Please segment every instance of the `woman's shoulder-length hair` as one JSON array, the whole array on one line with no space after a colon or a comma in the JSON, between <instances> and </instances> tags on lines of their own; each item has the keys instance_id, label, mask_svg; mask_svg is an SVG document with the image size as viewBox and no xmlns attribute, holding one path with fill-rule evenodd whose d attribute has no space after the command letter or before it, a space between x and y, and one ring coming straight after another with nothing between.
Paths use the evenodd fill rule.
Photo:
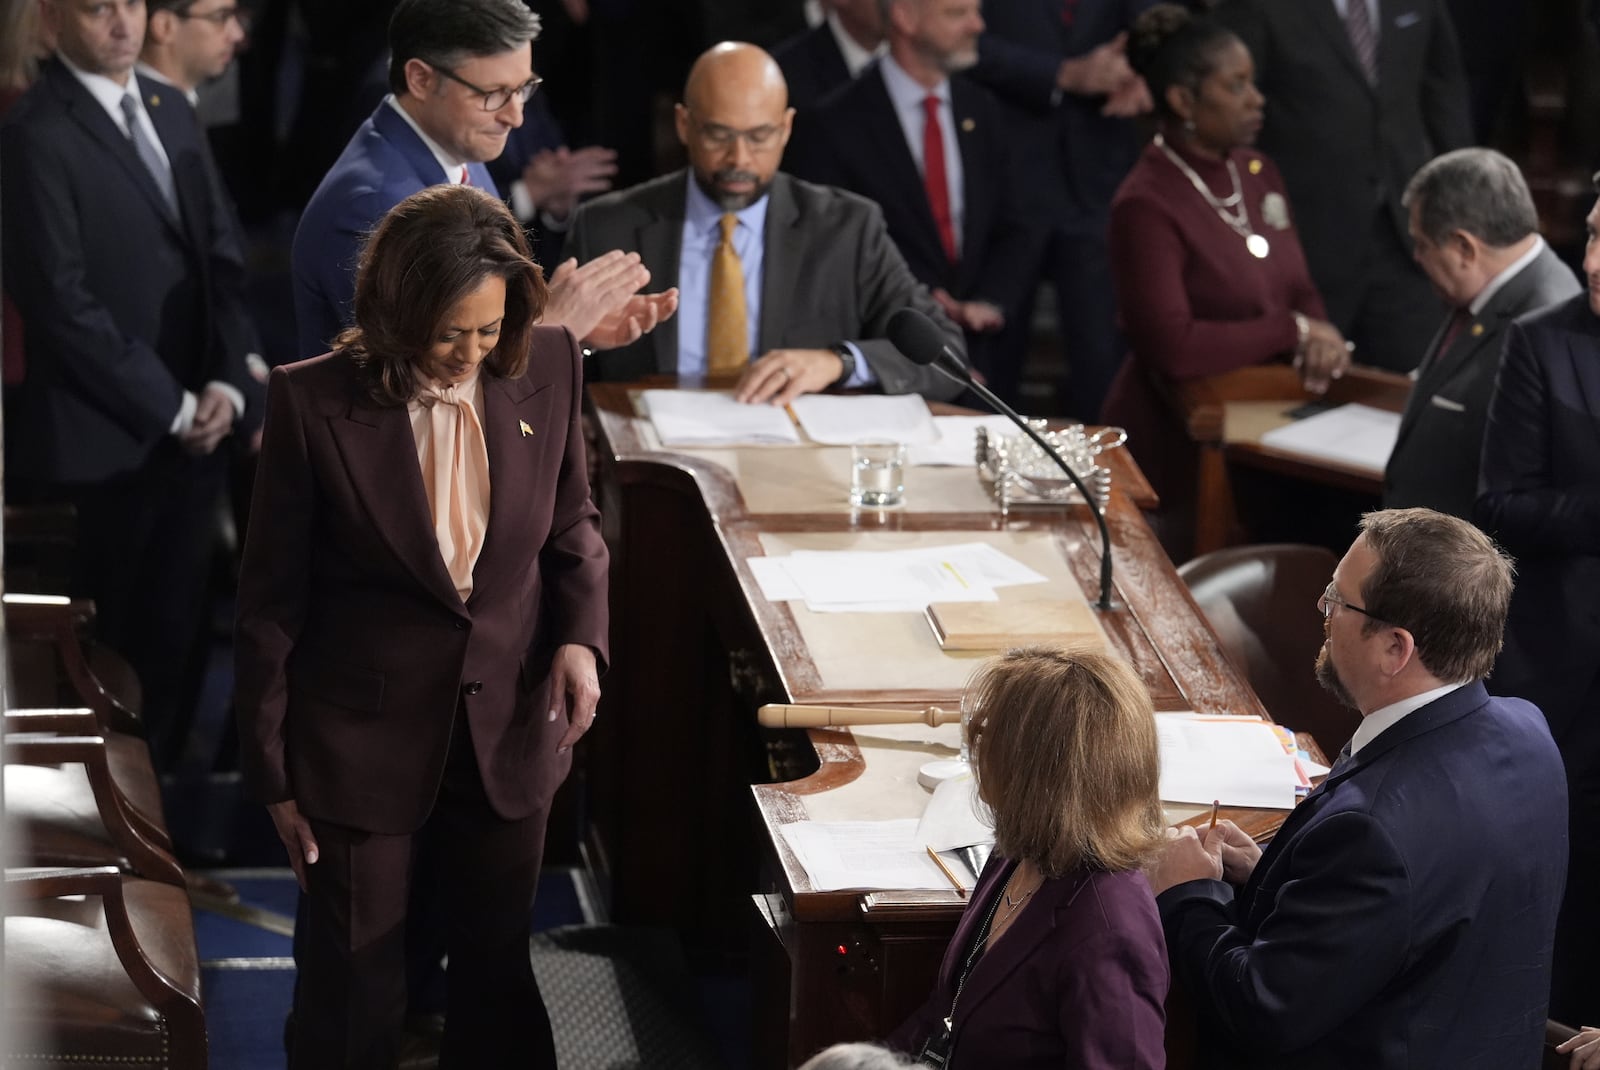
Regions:
<instances>
[{"instance_id":1,"label":"woman's shoulder-length hair","mask_svg":"<svg viewBox=\"0 0 1600 1070\"><path fill-rule=\"evenodd\" d=\"M501 201L479 188L445 183L426 188L399 202L380 220L366 242L360 258L354 301L354 326L341 333L334 347L351 358L368 392L381 405L405 405L417 397L423 385L422 363L452 308L493 276L506 280L506 310L497 345L484 360L485 370L504 378L519 378L527 368L531 331L543 314L548 293L541 268L532 261L524 230Z\"/></svg>"},{"instance_id":2,"label":"woman's shoulder-length hair","mask_svg":"<svg viewBox=\"0 0 1600 1070\"><path fill-rule=\"evenodd\" d=\"M1008 857L1032 861L1046 876L1057 877L1079 868L1112 872L1139 868L1164 841L1164 820L1159 798L1159 757L1152 699L1132 669L1119 659L1090 649L1016 649L982 666L969 683L964 701L969 712L967 729L980 796L994 811L997 851Z\"/></svg>"}]
</instances>

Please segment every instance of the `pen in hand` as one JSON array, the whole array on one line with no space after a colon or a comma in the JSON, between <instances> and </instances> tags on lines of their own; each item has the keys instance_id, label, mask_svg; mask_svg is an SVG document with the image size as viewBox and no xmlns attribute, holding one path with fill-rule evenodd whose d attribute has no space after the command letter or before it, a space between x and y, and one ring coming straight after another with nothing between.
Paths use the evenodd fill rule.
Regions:
<instances>
[{"instance_id":1,"label":"pen in hand","mask_svg":"<svg viewBox=\"0 0 1600 1070\"><path fill-rule=\"evenodd\" d=\"M1220 800L1214 800L1209 823L1207 830L1207 837L1216 827L1220 802Z\"/></svg>"}]
</instances>

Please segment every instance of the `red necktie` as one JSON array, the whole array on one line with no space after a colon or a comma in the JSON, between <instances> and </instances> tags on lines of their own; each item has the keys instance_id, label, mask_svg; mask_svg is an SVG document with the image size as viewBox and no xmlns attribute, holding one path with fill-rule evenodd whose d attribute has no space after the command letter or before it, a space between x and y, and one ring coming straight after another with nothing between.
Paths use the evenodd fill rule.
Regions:
<instances>
[{"instance_id":1,"label":"red necktie","mask_svg":"<svg viewBox=\"0 0 1600 1070\"><path fill-rule=\"evenodd\" d=\"M948 259L952 262L958 260L947 185L943 136L939 118L940 98L930 94L923 101L925 120L923 137L924 181L929 203L939 234L940 240Z\"/></svg>"},{"instance_id":2,"label":"red necktie","mask_svg":"<svg viewBox=\"0 0 1600 1070\"><path fill-rule=\"evenodd\" d=\"M1453 312L1437 347L1430 354L1426 354L1424 360L1419 366L1418 373L1419 377L1446 355L1463 330L1474 320L1469 310L1458 308Z\"/></svg>"},{"instance_id":3,"label":"red necktie","mask_svg":"<svg viewBox=\"0 0 1600 1070\"><path fill-rule=\"evenodd\" d=\"M461 184L467 186L472 186L469 169L468 169L467 165L462 165L462 175Z\"/></svg>"}]
</instances>

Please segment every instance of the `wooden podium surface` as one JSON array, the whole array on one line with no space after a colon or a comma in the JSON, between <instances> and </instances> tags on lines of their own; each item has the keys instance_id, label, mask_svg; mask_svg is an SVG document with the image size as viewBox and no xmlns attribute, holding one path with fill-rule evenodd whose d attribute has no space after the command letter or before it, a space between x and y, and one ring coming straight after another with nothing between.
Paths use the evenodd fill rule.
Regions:
<instances>
[{"instance_id":1,"label":"wooden podium surface","mask_svg":"<svg viewBox=\"0 0 1600 1070\"><path fill-rule=\"evenodd\" d=\"M748 769L755 706L767 702L892 706L954 705L981 656L943 653L920 614L813 614L800 603L768 603L750 571L749 559L799 549L883 549L956 542L987 541L1049 577L1048 584L1005 589L1001 600L1098 593L1099 535L1085 506L1021 512L1004 519L979 491L972 469L907 469L907 505L894 511L852 510L845 501L847 449L826 447L663 450L635 406L635 387L604 383L588 389L598 457L598 494L613 555L613 659L600 726L615 734L601 745L597 781L616 776L629 799L671 794L679 812L656 828L636 809L590 845L614 882L617 914L629 919L692 925L708 898L727 905L728 881L747 906L752 891L768 953L754 956L760 1000L756 1035L771 1041L761 1065L790 1065L828 1042L881 1036L925 996L964 901L952 891L818 892L777 830L788 821L918 817L928 794L914 782L920 762L955 753L957 726L808 731L806 740L817 771L790 783L740 783L732 795L716 782ZM1113 494L1106 515L1113 542L1115 607L1099 619L1112 649L1128 659L1152 692L1157 709L1266 716L1260 702L1230 662L1142 517L1136 500L1153 501L1147 485L1124 451L1113 452ZM724 851L692 867L709 882L697 892L683 887L684 858L651 857L650 847L678 827L701 822L722 829ZM752 791L759 816L752 845L764 862L758 874L738 863L740 819L727 812L741 796L746 817ZM1271 834L1284 812L1238 811L1228 815L1260 838ZM1199 808L1173 808L1174 821L1197 817Z\"/></svg>"}]
</instances>

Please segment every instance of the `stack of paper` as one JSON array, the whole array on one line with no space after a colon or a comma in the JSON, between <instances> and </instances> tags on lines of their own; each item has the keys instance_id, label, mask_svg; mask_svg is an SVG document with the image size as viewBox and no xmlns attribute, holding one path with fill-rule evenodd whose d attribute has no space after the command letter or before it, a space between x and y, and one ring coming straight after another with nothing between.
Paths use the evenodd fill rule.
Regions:
<instances>
[{"instance_id":1,"label":"stack of paper","mask_svg":"<svg viewBox=\"0 0 1600 1070\"><path fill-rule=\"evenodd\" d=\"M1347 404L1267 432L1260 437L1262 445L1312 458L1345 464L1382 475L1398 436L1400 415L1360 404Z\"/></svg>"},{"instance_id":2,"label":"stack of paper","mask_svg":"<svg viewBox=\"0 0 1600 1070\"><path fill-rule=\"evenodd\" d=\"M823 445L848 445L867 442L930 443L938 440L940 433L924 400L917 394L893 395L827 395L814 394L802 396L791 403L791 408L809 438Z\"/></svg>"},{"instance_id":3,"label":"stack of paper","mask_svg":"<svg viewBox=\"0 0 1600 1070\"><path fill-rule=\"evenodd\" d=\"M768 601L803 600L812 612L922 612L930 602L981 602L998 600L997 587L1047 582L1047 578L987 543L966 544L893 551L799 551L777 558L748 558L748 564Z\"/></svg>"},{"instance_id":4,"label":"stack of paper","mask_svg":"<svg viewBox=\"0 0 1600 1070\"><path fill-rule=\"evenodd\" d=\"M848 889L951 889L951 882L918 839L916 818L878 822L799 822L781 826L782 835L800 861L817 891L832 891Z\"/></svg>"},{"instance_id":5,"label":"stack of paper","mask_svg":"<svg viewBox=\"0 0 1600 1070\"><path fill-rule=\"evenodd\" d=\"M641 399L661 442L667 446L721 446L755 444L799 444L801 439L785 409L768 405L740 404L727 393L686 390L647 390L642 392Z\"/></svg>"},{"instance_id":6,"label":"stack of paper","mask_svg":"<svg viewBox=\"0 0 1600 1070\"><path fill-rule=\"evenodd\" d=\"M1248 717L1209 717L1178 713L1163 713L1156 716L1161 763L1160 796L1164 802L1206 804L1218 800L1225 805L1269 809L1290 809L1294 805L1296 788L1301 782L1300 771L1270 722Z\"/></svg>"}]
</instances>

